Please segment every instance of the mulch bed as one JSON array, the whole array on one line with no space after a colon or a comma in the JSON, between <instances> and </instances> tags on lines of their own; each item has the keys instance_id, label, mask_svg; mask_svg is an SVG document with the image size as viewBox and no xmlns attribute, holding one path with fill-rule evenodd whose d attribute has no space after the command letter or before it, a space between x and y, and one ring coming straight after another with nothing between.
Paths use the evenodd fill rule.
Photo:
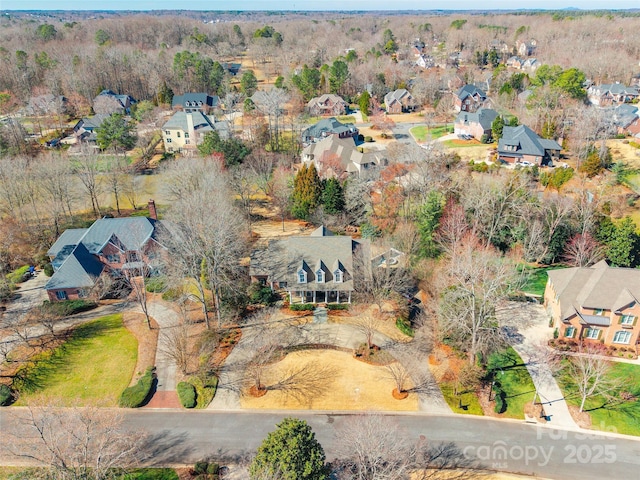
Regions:
<instances>
[{"instance_id":1,"label":"mulch bed","mask_svg":"<svg viewBox=\"0 0 640 480\"><path fill-rule=\"evenodd\" d=\"M392 392L392 395L395 399L400 400L406 399L409 395L409 392L403 391L400 392L396 389L398 388L394 388Z\"/></svg>"}]
</instances>

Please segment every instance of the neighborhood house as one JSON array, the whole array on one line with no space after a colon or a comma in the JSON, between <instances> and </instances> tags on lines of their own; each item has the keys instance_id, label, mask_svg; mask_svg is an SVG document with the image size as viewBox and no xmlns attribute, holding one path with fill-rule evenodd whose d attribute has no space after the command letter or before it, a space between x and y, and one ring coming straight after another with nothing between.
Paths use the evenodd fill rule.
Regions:
<instances>
[{"instance_id":1,"label":"neighborhood house","mask_svg":"<svg viewBox=\"0 0 640 480\"><path fill-rule=\"evenodd\" d=\"M105 274L114 277L130 274L136 276L157 268L161 251L165 248L158 242L158 223L154 201L149 201L149 217L109 218L99 219L86 229L67 229L51 247L47 253L55 272L45 286L50 301L71 300L87 297Z\"/></svg>"},{"instance_id":2,"label":"neighborhood house","mask_svg":"<svg viewBox=\"0 0 640 480\"><path fill-rule=\"evenodd\" d=\"M503 132L498 144L498 160L508 163L521 163L528 162L535 165L542 166L552 166L554 161L558 161L561 147L556 141L542 138L525 125L521 125L516 127L511 127L507 126L503 127Z\"/></svg>"},{"instance_id":3,"label":"neighborhood house","mask_svg":"<svg viewBox=\"0 0 640 480\"><path fill-rule=\"evenodd\" d=\"M560 338L580 339L592 342L597 342L608 345L633 347L638 352L640 327L637 325L640 314L640 269L610 267L604 260L590 267L579 267L553 270L548 272L548 280L544 297L545 305L552 318L553 324L558 330Z\"/></svg>"},{"instance_id":4,"label":"neighborhood house","mask_svg":"<svg viewBox=\"0 0 640 480\"><path fill-rule=\"evenodd\" d=\"M332 135L318 142L309 145L302 150L302 163L309 165L314 162L317 171L326 178L331 177L344 178L350 174L355 174L359 176L371 169L387 163L384 151L378 150L366 152L359 151L353 138L342 138Z\"/></svg>"},{"instance_id":5,"label":"neighborhood house","mask_svg":"<svg viewBox=\"0 0 640 480\"><path fill-rule=\"evenodd\" d=\"M498 114L495 110L491 109L480 108L475 112L460 112L456 118L454 125L454 133L457 135L470 135L482 142L483 136L486 138L491 138L491 130L492 124Z\"/></svg>"}]
</instances>

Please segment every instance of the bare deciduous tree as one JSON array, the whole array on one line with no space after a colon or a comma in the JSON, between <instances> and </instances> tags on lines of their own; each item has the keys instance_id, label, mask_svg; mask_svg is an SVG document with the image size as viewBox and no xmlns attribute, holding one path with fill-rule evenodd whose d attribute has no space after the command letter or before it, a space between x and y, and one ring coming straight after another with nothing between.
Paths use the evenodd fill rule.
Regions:
<instances>
[{"instance_id":1,"label":"bare deciduous tree","mask_svg":"<svg viewBox=\"0 0 640 480\"><path fill-rule=\"evenodd\" d=\"M200 172L201 177L192 179L191 187L177 192L180 196L166 216L171 223L167 230L162 234L163 242L171 252L166 268L169 276L173 278L175 284L183 284L187 279L196 291L196 299L201 303L206 323L209 328L209 298L213 302L212 309L216 317L218 325L222 325L223 293L235 291L242 282L243 269L239 260L245 253L247 241L247 228L243 217L233 205L226 176L217 163L195 160L190 164L180 163L183 170L195 169L190 173Z\"/></svg>"},{"instance_id":2,"label":"bare deciduous tree","mask_svg":"<svg viewBox=\"0 0 640 480\"><path fill-rule=\"evenodd\" d=\"M111 478L115 470L125 471L135 466L139 455L138 446L143 438L143 434L124 431L122 418L116 410L87 407L59 408L46 403L38 406L30 406L16 413L19 434L15 435L9 447L13 455L18 458L35 461L51 468L55 473L55 478L62 480L88 478L99 480Z\"/></svg>"},{"instance_id":3,"label":"bare deciduous tree","mask_svg":"<svg viewBox=\"0 0 640 480\"><path fill-rule=\"evenodd\" d=\"M90 200L94 215L100 217L100 207L98 198L102 189L102 184L99 175L99 159L97 155L86 152L76 158L73 163L73 171L81 182Z\"/></svg>"},{"instance_id":4,"label":"bare deciduous tree","mask_svg":"<svg viewBox=\"0 0 640 480\"><path fill-rule=\"evenodd\" d=\"M599 354L599 350L588 344L581 346L577 354L568 359L568 368L569 374L575 383L580 397L580 403L579 412L583 411L587 399L595 395L602 395L606 396L620 385L619 381L610 375L611 366L611 362Z\"/></svg>"},{"instance_id":5,"label":"bare deciduous tree","mask_svg":"<svg viewBox=\"0 0 640 480\"><path fill-rule=\"evenodd\" d=\"M573 236L566 245L564 251L563 260L573 267L587 267L595 263L604 258L605 249L589 232L582 234L578 233Z\"/></svg>"},{"instance_id":6,"label":"bare deciduous tree","mask_svg":"<svg viewBox=\"0 0 640 480\"><path fill-rule=\"evenodd\" d=\"M451 253L441 279L441 293L439 305L440 331L442 336L450 339L468 354L470 364L474 364L479 353L486 353L493 350L503 341L495 314L496 304L507 297L509 293L517 289L521 279L514 262L498 253L493 247L483 244L474 235L468 235L462 241L458 249Z\"/></svg>"},{"instance_id":7,"label":"bare deciduous tree","mask_svg":"<svg viewBox=\"0 0 640 480\"><path fill-rule=\"evenodd\" d=\"M485 476L480 470L482 467L478 461L463 454L454 443L429 443L423 440L411 441L408 436L392 417L370 414L350 417L336 431L336 451L342 452L333 464L336 477L340 480L401 480L416 479L420 480L437 479L465 480Z\"/></svg>"}]
</instances>

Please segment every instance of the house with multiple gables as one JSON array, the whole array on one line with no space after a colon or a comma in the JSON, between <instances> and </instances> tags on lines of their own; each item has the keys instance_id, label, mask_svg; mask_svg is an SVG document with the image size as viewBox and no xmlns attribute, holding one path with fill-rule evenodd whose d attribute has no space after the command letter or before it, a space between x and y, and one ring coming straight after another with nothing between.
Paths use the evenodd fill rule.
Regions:
<instances>
[{"instance_id":1,"label":"house with multiple gables","mask_svg":"<svg viewBox=\"0 0 640 480\"><path fill-rule=\"evenodd\" d=\"M150 217L104 218L96 221L88 228L66 230L51 247L47 253L55 272L45 286L50 301L72 300L88 297L103 276L118 277L128 273L136 276L157 268L164 248L158 241L158 223L154 201L149 201Z\"/></svg>"},{"instance_id":2,"label":"house with multiple gables","mask_svg":"<svg viewBox=\"0 0 640 480\"><path fill-rule=\"evenodd\" d=\"M497 118L498 114L495 110L486 108L481 108L474 112L460 112L457 116L454 123L454 133L457 135L470 135L480 141L483 137L490 138L491 136L491 129L493 121Z\"/></svg>"},{"instance_id":3,"label":"house with multiple gables","mask_svg":"<svg viewBox=\"0 0 640 480\"><path fill-rule=\"evenodd\" d=\"M466 84L455 94L454 105L456 111L474 112L481 108L487 99L487 96L485 92L474 85Z\"/></svg>"},{"instance_id":4,"label":"house with multiple gables","mask_svg":"<svg viewBox=\"0 0 640 480\"><path fill-rule=\"evenodd\" d=\"M181 110L185 112L196 112L198 111L204 113L205 115L216 108L218 108L220 104L220 100L218 96L212 96L205 93L184 93L186 94L174 96L172 100L172 109Z\"/></svg>"},{"instance_id":5,"label":"house with multiple gables","mask_svg":"<svg viewBox=\"0 0 640 480\"><path fill-rule=\"evenodd\" d=\"M561 147L555 140L544 139L538 136L535 132L525 125L514 127L504 126L503 133L498 143L498 160L512 164L526 162L540 166L552 166L554 161L558 161Z\"/></svg>"},{"instance_id":6,"label":"house with multiple gables","mask_svg":"<svg viewBox=\"0 0 640 480\"><path fill-rule=\"evenodd\" d=\"M209 132L218 131L222 139L228 137L228 124L225 122L216 122L213 118L206 115L202 112L198 110L192 112L180 111L176 112L162 127L162 135L165 151L171 153L189 154L197 150L197 146L202 143L205 135Z\"/></svg>"},{"instance_id":7,"label":"house with multiple gables","mask_svg":"<svg viewBox=\"0 0 640 480\"><path fill-rule=\"evenodd\" d=\"M617 82L612 84L592 85L587 89L587 95L589 100L593 105L602 106L608 106L614 104L628 103L640 97L640 93L637 87L629 87Z\"/></svg>"},{"instance_id":8,"label":"house with multiple gables","mask_svg":"<svg viewBox=\"0 0 640 480\"><path fill-rule=\"evenodd\" d=\"M63 139L62 143L74 144L80 142L96 142L96 135L95 130L101 126L105 119L109 118L111 114L97 114L92 117L86 117L79 120L73 128L73 134Z\"/></svg>"},{"instance_id":9,"label":"house with multiple gables","mask_svg":"<svg viewBox=\"0 0 640 480\"><path fill-rule=\"evenodd\" d=\"M640 326L637 321L640 314L640 269L610 267L604 260L590 267L580 267L552 270L548 272L548 280L544 296L545 305L553 320L553 324L558 330L560 338L579 339L589 342L597 342L607 345L632 347L638 352L640 341Z\"/></svg>"},{"instance_id":10,"label":"house with multiple gables","mask_svg":"<svg viewBox=\"0 0 640 480\"><path fill-rule=\"evenodd\" d=\"M251 256L250 269L251 280L270 286L272 290L287 291L289 303L350 303L354 285L355 276L363 272L355 272L358 264L363 265L356 257L369 258L369 241L356 239L349 236L337 236L323 226L315 230L308 236L290 237L285 239L271 240L265 249L254 251Z\"/></svg>"},{"instance_id":11,"label":"house with multiple gables","mask_svg":"<svg viewBox=\"0 0 640 480\"><path fill-rule=\"evenodd\" d=\"M324 94L322 95L311 99L307 104L306 109L310 115L317 116L337 116L342 115L346 112L348 105L346 101L339 96L334 94Z\"/></svg>"},{"instance_id":12,"label":"house with multiple gables","mask_svg":"<svg viewBox=\"0 0 640 480\"><path fill-rule=\"evenodd\" d=\"M386 94L384 98L385 109L388 114L399 114L405 112L412 112L417 106L417 104L410 92L405 89L397 89Z\"/></svg>"},{"instance_id":13,"label":"house with multiple gables","mask_svg":"<svg viewBox=\"0 0 640 480\"><path fill-rule=\"evenodd\" d=\"M302 163L309 165L313 163L320 174L325 178L334 177L343 179L352 174L359 176L363 175L370 170L374 169L381 165L386 165L387 161L385 151L377 150L364 152L359 151L354 138L342 138L332 135L320 141L309 145L302 150Z\"/></svg>"},{"instance_id":14,"label":"house with multiple gables","mask_svg":"<svg viewBox=\"0 0 640 480\"><path fill-rule=\"evenodd\" d=\"M334 117L322 119L315 124L309 127L302 132L302 142L306 145L317 142L331 136L336 136L339 138L348 138L357 137L359 133L358 129L351 123L345 124L342 123Z\"/></svg>"},{"instance_id":15,"label":"house with multiple gables","mask_svg":"<svg viewBox=\"0 0 640 480\"><path fill-rule=\"evenodd\" d=\"M640 136L640 110L637 105L624 103L616 106L608 107L608 118L618 134L626 134L637 137Z\"/></svg>"},{"instance_id":16,"label":"house with multiple gables","mask_svg":"<svg viewBox=\"0 0 640 480\"><path fill-rule=\"evenodd\" d=\"M99 95L94 98L92 107L95 114L106 114L110 115L115 113L122 114L129 114L132 105L136 103L136 101L132 96L121 94L117 94L111 90L103 90Z\"/></svg>"}]
</instances>

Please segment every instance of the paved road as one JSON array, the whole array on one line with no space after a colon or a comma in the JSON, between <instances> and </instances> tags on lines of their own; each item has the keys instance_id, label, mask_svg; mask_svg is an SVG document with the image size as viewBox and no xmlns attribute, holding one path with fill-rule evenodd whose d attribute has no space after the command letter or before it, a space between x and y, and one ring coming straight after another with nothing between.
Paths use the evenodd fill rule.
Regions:
<instances>
[{"instance_id":1,"label":"paved road","mask_svg":"<svg viewBox=\"0 0 640 480\"><path fill-rule=\"evenodd\" d=\"M551 479L573 480L634 478L640 468L640 440L621 436L588 435L567 430L558 430L517 422L467 416L427 416L416 414L396 414L389 417L399 435L416 442L422 438L431 443L454 442L456 451L454 458L475 458L478 467L540 476ZM124 414L126 425L134 431L145 431L148 435L144 448L148 452L150 465L165 465L189 463L211 456L245 457L253 452L276 423L286 416L294 416L308 421L331 461L342 453L335 449L336 432L353 415L339 412L309 413L299 411L274 413L237 412L126 410ZM13 408L0 409L0 428L4 435L19 431L12 414ZM13 463L6 452L0 450L0 465Z\"/></svg>"}]
</instances>

